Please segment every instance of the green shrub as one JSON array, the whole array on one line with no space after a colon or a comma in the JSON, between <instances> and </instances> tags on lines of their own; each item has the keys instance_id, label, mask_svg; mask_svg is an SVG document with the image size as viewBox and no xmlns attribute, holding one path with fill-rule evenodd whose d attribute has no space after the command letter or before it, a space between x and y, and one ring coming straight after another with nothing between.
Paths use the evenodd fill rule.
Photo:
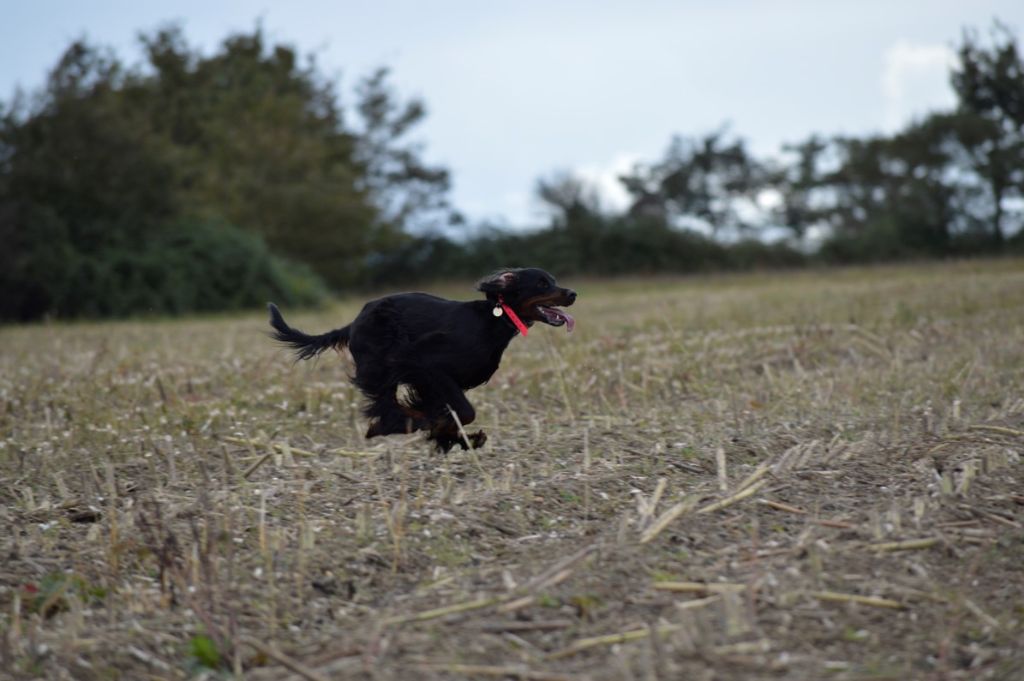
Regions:
<instances>
[{"instance_id":1,"label":"green shrub","mask_svg":"<svg viewBox=\"0 0 1024 681\"><path fill-rule=\"evenodd\" d=\"M887 219L868 224L860 233L845 232L833 235L823 243L818 253L821 260L827 263L843 264L890 261L912 257L915 253L908 243L905 235L898 225Z\"/></svg>"},{"instance_id":2,"label":"green shrub","mask_svg":"<svg viewBox=\"0 0 1024 681\"><path fill-rule=\"evenodd\" d=\"M310 269L272 255L260 237L226 224L207 221L183 221L167 225L148 238L140 238L138 243L108 245L88 253L70 248L65 240L54 240L50 246L36 239L31 248L21 252L15 271L6 273L32 285L10 287L0 309L3 318L24 320L48 316L71 317L115 317L245 309L273 300L290 305L316 304L326 297L326 287Z\"/></svg>"},{"instance_id":3,"label":"green shrub","mask_svg":"<svg viewBox=\"0 0 1024 681\"><path fill-rule=\"evenodd\" d=\"M793 268L807 265L808 257L803 253L784 241L779 241L767 243L758 239L750 238L731 244L728 248L728 260L730 268L739 270Z\"/></svg>"}]
</instances>

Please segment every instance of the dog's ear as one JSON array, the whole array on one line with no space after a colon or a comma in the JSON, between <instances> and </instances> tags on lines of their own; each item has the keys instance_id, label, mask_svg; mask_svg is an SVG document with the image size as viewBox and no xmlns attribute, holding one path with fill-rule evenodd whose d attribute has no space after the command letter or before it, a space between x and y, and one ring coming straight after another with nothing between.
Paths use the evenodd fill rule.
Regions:
<instances>
[{"instance_id":1,"label":"dog's ear","mask_svg":"<svg viewBox=\"0 0 1024 681\"><path fill-rule=\"evenodd\" d=\"M506 270L497 272L482 280L477 285L477 290L489 294L499 294L509 289L516 283L518 276L515 271Z\"/></svg>"}]
</instances>

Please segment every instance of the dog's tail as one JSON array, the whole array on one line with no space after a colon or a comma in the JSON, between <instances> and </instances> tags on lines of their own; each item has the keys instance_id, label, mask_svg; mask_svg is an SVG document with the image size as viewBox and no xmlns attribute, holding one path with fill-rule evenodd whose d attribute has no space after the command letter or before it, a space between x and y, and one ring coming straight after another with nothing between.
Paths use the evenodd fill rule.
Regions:
<instances>
[{"instance_id":1,"label":"dog's tail","mask_svg":"<svg viewBox=\"0 0 1024 681\"><path fill-rule=\"evenodd\" d=\"M349 339L349 325L320 335L308 335L288 326L276 305L269 302L270 324L276 330L271 334L272 338L294 350L298 360L306 360L317 356L328 349L347 346Z\"/></svg>"}]
</instances>

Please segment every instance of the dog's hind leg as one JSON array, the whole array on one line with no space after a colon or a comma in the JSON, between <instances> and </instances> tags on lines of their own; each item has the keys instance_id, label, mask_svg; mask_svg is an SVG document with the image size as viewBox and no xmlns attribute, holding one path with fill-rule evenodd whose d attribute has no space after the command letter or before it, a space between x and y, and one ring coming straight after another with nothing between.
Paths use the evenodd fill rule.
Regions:
<instances>
[{"instance_id":1,"label":"dog's hind leg","mask_svg":"<svg viewBox=\"0 0 1024 681\"><path fill-rule=\"evenodd\" d=\"M424 414L417 414L400 403L398 396L398 382L394 376L383 370L367 367L365 362L361 368L358 364L354 381L368 400L363 410L364 415L371 420L365 438L395 434L409 433L419 430L429 429L430 423Z\"/></svg>"},{"instance_id":2,"label":"dog's hind leg","mask_svg":"<svg viewBox=\"0 0 1024 681\"><path fill-rule=\"evenodd\" d=\"M430 421L425 415L400 403L397 398L396 392L397 386L388 393L378 394L370 398L370 401L364 409L364 414L371 420L366 434L367 438L386 435L408 433L420 430L426 430L430 428Z\"/></svg>"}]
</instances>

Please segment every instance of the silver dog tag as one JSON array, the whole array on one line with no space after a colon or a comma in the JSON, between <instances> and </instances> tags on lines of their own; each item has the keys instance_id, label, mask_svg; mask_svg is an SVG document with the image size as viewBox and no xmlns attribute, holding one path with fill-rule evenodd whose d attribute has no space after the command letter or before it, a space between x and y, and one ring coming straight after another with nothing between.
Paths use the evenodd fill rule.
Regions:
<instances>
[{"instance_id":1,"label":"silver dog tag","mask_svg":"<svg viewBox=\"0 0 1024 681\"><path fill-rule=\"evenodd\" d=\"M498 317L502 316L503 312L503 308L499 306L495 306L492 311L493 316Z\"/></svg>"}]
</instances>

